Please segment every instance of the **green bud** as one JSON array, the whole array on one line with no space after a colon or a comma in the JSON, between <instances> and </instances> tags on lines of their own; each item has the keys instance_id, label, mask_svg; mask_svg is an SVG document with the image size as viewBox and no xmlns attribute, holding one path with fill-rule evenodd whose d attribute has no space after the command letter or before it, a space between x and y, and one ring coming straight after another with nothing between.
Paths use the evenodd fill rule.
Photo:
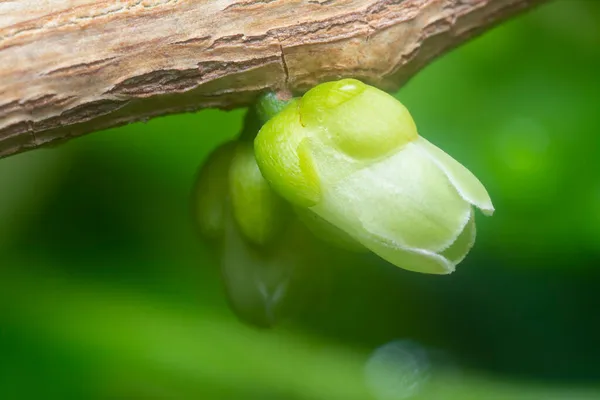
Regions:
<instances>
[{"instance_id":1,"label":"green bud","mask_svg":"<svg viewBox=\"0 0 600 400\"><path fill-rule=\"evenodd\" d=\"M418 135L413 119L401 103L384 92L355 80L347 79L320 85L307 92L300 100L291 104L262 127L254 142L257 161L263 175L277 192L297 206L306 208L386 260L400 267L418 272L442 274L450 273L466 255L474 243L475 231L473 205L490 215L494 209L486 190L473 174L441 150Z\"/></svg>"},{"instance_id":2,"label":"green bud","mask_svg":"<svg viewBox=\"0 0 600 400\"><path fill-rule=\"evenodd\" d=\"M238 318L252 325L260 327L270 327L301 308L314 290L316 283L311 281L314 276L311 266L317 264L309 233L292 219L269 246L254 246L245 240L230 214L226 226L221 259L221 272L227 294L228 301Z\"/></svg>"},{"instance_id":3,"label":"green bud","mask_svg":"<svg viewBox=\"0 0 600 400\"><path fill-rule=\"evenodd\" d=\"M255 159L252 141L261 124L254 107L247 113L240 139L222 146L210 155L200 171L194 188L193 205L194 216L203 236L213 240L219 252L219 264L228 300L235 314L242 320L255 326L268 327L301 307L307 290L312 291L316 284L308 276L315 262L311 235L293 214L290 206L273 191L261 174Z\"/></svg>"},{"instance_id":4,"label":"green bud","mask_svg":"<svg viewBox=\"0 0 600 400\"><path fill-rule=\"evenodd\" d=\"M202 235L207 238L216 239L223 235L224 227L224 208L225 200L228 194L228 169L236 147L235 142L228 142L217 149L210 155L199 171L194 187L193 192L192 205L195 221Z\"/></svg>"},{"instance_id":5,"label":"green bud","mask_svg":"<svg viewBox=\"0 0 600 400\"><path fill-rule=\"evenodd\" d=\"M237 147L229 171L229 190L234 217L241 231L246 239L255 244L264 245L280 232L290 211L288 205L271 188L261 174L255 159L252 142L240 142Z\"/></svg>"}]
</instances>

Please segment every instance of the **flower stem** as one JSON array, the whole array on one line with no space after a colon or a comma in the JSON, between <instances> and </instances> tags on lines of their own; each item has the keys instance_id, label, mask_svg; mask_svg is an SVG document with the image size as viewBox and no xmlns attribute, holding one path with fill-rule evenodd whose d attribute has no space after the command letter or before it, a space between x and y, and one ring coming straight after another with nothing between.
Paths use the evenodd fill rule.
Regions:
<instances>
[{"instance_id":1,"label":"flower stem","mask_svg":"<svg viewBox=\"0 0 600 400\"><path fill-rule=\"evenodd\" d=\"M262 125L265 123L271 118L280 112L292 99L291 93L287 92L271 92L271 91L263 94L259 97L257 102L254 106L258 117Z\"/></svg>"}]
</instances>

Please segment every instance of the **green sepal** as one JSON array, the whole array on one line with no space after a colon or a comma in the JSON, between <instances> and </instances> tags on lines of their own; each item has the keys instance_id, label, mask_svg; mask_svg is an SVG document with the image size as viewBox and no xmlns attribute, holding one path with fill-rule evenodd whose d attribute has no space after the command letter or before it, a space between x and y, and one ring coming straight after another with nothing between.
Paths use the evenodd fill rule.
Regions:
<instances>
[{"instance_id":1,"label":"green sepal","mask_svg":"<svg viewBox=\"0 0 600 400\"><path fill-rule=\"evenodd\" d=\"M338 81L323 83L308 91L300 100L299 112L301 124L310 130L315 131L323 143L336 148L340 151L354 158L363 160L376 159L391 153L400 147L416 139L418 136L415 124L409 112L397 99L385 92L354 79L343 79Z\"/></svg>"},{"instance_id":2,"label":"green sepal","mask_svg":"<svg viewBox=\"0 0 600 400\"><path fill-rule=\"evenodd\" d=\"M300 123L297 99L292 101L275 117L270 119L261 129L254 142L255 155L262 174L276 192L293 204L304 207L308 207L317 203L321 196L318 177L308 147L307 135L309 133Z\"/></svg>"}]
</instances>

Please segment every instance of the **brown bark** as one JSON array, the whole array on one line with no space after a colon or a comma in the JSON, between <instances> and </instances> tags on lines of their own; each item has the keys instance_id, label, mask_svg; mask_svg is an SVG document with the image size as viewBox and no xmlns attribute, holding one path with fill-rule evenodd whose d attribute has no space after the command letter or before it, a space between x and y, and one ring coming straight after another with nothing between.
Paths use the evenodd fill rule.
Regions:
<instances>
[{"instance_id":1,"label":"brown bark","mask_svg":"<svg viewBox=\"0 0 600 400\"><path fill-rule=\"evenodd\" d=\"M232 108L248 105L262 90L284 89L299 93L320 82L343 77L354 77L388 90L396 89L437 56L503 20L546 0L123 0L119 1L97 0L0 0L0 157L91 132L164 114L196 110L207 107Z\"/></svg>"}]
</instances>

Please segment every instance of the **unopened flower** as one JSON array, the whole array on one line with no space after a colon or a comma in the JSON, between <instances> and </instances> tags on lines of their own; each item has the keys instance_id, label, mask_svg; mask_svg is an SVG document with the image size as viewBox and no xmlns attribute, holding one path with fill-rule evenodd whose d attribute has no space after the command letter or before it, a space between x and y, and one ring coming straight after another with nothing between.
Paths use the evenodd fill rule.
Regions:
<instances>
[{"instance_id":1,"label":"unopened flower","mask_svg":"<svg viewBox=\"0 0 600 400\"><path fill-rule=\"evenodd\" d=\"M210 240L213 248L218 251L219 265L229 304L240 319L253 325L264 327L271 326L303 304L304 292L309 287L306 283L316 256L312 248L311 236L294 215L289 204L273 191L262 176L256 162L251 141L239 140L224 144L213 152L201 168L194 187L193 210L196 224L202 236Z\"/></svg>"},{"instance_id":2,"label":"unopened flower","mask_svg":"<svg viewBox=\"0 0 600 400\"><path fill-rule=\"evenodd\" d=\"M473 174L454 159L419 135L414 122L407 109L391 95L353 79L345 79L319 85L309 91L300 99L293 101L262 127L254 142L256 159L263 175L273 189L297 207L308 209L387 261L406 269L425 273L448 274L465 257L475 241L475 223L472 205L491 215L494 209L487 191Z\"/></svg>"},{"instance_id":3,"label":"unopened flower","mask_svg":"<svg viewBox=\"0 0 600 400\"><path fill-rule=\"evenodd\" d=\"M203 237L210 240L218 250L220 270L229 302L233 310L243 320L257 326L270 326L278 319L289 297L288 291L296 266L281 257L281 240L277 241L277 236L284 236L286 215L290 213L283 199L274 193L262 176L255 161L251 142L237 141L224 144L213 152L201 169L194 188L194 199L193 204L196 223Z\"/></svg>"}]
</instances>

